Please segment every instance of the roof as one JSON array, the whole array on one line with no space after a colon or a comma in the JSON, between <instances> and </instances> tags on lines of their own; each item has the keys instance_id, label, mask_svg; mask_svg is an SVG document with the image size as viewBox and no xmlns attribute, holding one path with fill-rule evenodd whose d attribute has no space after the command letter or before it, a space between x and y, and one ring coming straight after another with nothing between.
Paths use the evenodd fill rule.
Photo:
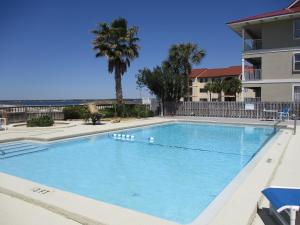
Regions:
<instances>
[{"instance_id":1,"label":"roof","mask_svg":"<svg viewBox=\"0 0 300 225\"><path fill-rule=\"evenodd\" d=\"M275 11L264 13L258 15L252 16L237 20L229 22L228 24L232 24L251 21L256 20L268 18L280 16L289 15L297 13L300 13L300 0L297 0L295 1L287 7L287 8Z\"/></svg>"},{"instance_id":2,"label":"roof","mask_svg":"<svg viewBox=\"0 0 300 225\"><path fill-rule=\"evenodd\" d=\"M219 68L209 69L205 68L197 69L193 69L191 73L190 78L214 78L221 77L236 76L240 76L242 72L242 67L240 66L230 66L232 67L223 68Z\"/></svg>"}]
</instances>

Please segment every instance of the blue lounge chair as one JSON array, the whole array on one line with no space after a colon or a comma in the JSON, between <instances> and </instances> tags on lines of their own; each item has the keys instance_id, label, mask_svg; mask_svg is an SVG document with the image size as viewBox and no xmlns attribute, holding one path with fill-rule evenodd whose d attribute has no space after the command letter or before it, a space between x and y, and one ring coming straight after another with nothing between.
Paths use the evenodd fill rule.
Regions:
<instances>
[{"instance_id":1,"label":"blue lounge chair","mask_svg":"<svg viewBox=\"0 0 300 225\"><path fill-rule=\"evenodd\" d=\"M296 221L296 212L299 211L300 207L300 188L286 187L271 187L264 189L262 192L267 199L269 200L270 204L270 213L275 215L280 221L282 223L285 225L295 225ZM287 223L284 219L279 213L285 211L287 212L290 218L290 223Z\"/></svg>"},{"instance_id":2,"label":"blue lounge chair","mask_svg":"<svg viewBox=\"0 0 300 225\"><path fill-rule=\"evenodd\" d=\"M285 119L289 119L289 114L290 108L286 107L285 106L281 112L278 112L279 116L280 121L281 120Z\"/></svg>"}]
</instances>

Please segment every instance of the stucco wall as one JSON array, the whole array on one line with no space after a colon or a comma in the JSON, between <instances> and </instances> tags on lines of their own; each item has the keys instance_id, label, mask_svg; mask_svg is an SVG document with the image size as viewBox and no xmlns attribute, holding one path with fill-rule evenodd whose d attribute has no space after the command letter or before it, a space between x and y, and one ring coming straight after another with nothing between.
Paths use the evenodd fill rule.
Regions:
<instances>
[{"instance_id":1,"label":"stucco wall","mask_svg":"<svg viewBox=\"0 0 300 225\"><path fill-rule=\"evenodd\" d=\"M285 83L282 83L278 84L266 84L262 85L262 93L261 91L262 97L262 101L292 101L292 84Z\"/></svg>"},{"instance_id":2,"label":"stucco wall","mask_svg":"<svg viewBox=\"0 0 300 225\"><path fill-rule=\"evenodd\" d=\"M262 79L300 79L300 75L299 71L297 72L293 71L293 61L294 53L296 52L300 52L300 48L299 46L299 51L290 51L264 52L253 54L245 53L244 56L245 59L254 58L261 58L261 69Z\"/></svg>"},{"instance_id":3,"label":"stucco wall","mask_svg":"<svg viewBox=\"0 0 300 225\"><path fill-rule=\"evenodd\" d=\"M255 87L261 87L261 100L264 101L280 102L287 101L293 101L292 93L293 89L293 84L289 83L274 83L272 84L246 84L242 85L246 88Z\"/></svg>"},{"instance_id":4,"label":"stucco wall","mask_svg":"<svg viewBox=\"0 0 300 225\"><path fill-rule=\"evenodd\" d=\"M262 45L263 49L283 48L300 46L300 39L294 39L293 34L293 19L289 19L291 20L286 20L273 22L269 23L263 23L262 26Z\"/></svg>"}]
</instances>

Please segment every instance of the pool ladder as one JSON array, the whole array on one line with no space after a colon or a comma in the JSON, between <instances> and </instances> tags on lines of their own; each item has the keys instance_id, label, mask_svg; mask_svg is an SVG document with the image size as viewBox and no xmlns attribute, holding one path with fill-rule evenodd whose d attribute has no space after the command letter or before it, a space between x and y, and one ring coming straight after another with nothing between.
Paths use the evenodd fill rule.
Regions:
<instances>
[{"instance_id":1,"label":"pool ladder","mask_svg":"<svg viewBox=\"0 0 300 225\"><path fill-rule=\"evenodd\" d=\"M0 144L0 159L4 159L22 155L27 154L48 150L49 149L45 147L37 144L24 142L13 142L15 143Z\"/></svg>"}]
</instances>

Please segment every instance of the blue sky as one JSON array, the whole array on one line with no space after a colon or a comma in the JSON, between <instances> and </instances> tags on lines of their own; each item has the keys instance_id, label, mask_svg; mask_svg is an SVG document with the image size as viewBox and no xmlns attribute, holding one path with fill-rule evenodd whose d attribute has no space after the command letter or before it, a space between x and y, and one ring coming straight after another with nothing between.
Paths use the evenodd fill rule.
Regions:
<instances>
[{"instance_id":1,"label":"blue sky","mask_svg":"<svg viewBox=\"0 0 300 225\"><path fill-rule=\"evenodd\" d=\"M285 7L291 2L286 0L245 0L210 1L190 0L181 1L167 0L154 0L150 1L132 0L123 1L93 0L0 0L0 99L60 99L83 98L114 98L114 78L107 71L106 59L95 58L91 43L93 39L91 32L98 22L109 22L115 18L126 17L130 25L135 25L139 27L139 33L141 49L139 58L133 62L127 73L123 76L123 91L124 97L131 98L140 97L140 92L136 87L135 75L139 69L146 67L152 68L166 58L168 49L171 44L190 41L196 43L207 52L207 56L198 67L222 67L241 64L241 39L226 26L226 22L264 12L280 9Z\"/></svg>"}]
</instances>

